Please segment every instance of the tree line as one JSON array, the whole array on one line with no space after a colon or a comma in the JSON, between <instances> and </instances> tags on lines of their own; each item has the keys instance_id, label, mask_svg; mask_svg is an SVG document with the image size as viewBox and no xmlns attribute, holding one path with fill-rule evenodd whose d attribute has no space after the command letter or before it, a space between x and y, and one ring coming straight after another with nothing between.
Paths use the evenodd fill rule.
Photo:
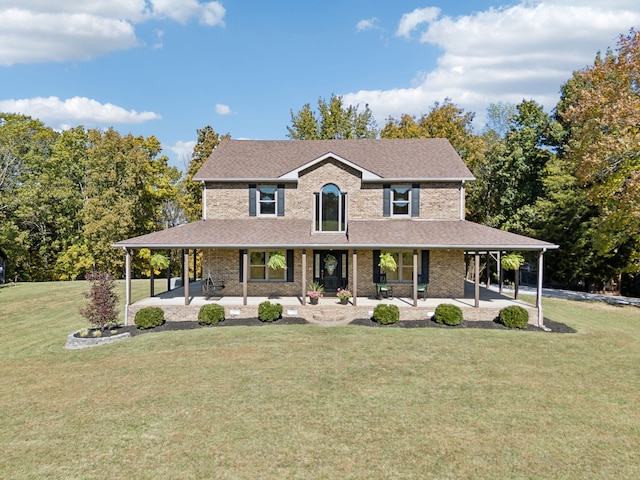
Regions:
<instances>
[{"instance_id":1,"label":"tree line","mask_svg":"<svg viewBox=\"0 0 640 480\"><path fill-rule=\"evenodd\" d=\"M317 111L308 104L292 114L287 136L292 139L425 138L448 138L477 179L468 187L467 216L469 220L559 244L561 249L547 253L547 281L589 289L608 279L624 276L637 282L640 263L640 36L634 30L620 37L616 48L597 55L593 64L575 73L561 87L560 100L549 115L536 101L524 100L517 105L498 103L489 106L483 131L477 134L472 127L474 113L466 112L450 99L435 103L419 116L406 114L389 119L379 130L370 109L344 104L342 96L318 100ZM27 116L0 113L0 249L9 259L7 277L26 281L75 279L96 268L122 275L124 255L111 247L114 242L201 218L201 184L191 179L222 138L210 125L198 131L198 139L185 175L169 165L156 138L120 134L116 130L99 131L78 126L60 133ZM143 251L134 264L135 273L147 273L150 252Z\"/></svg>"}]
</instances>

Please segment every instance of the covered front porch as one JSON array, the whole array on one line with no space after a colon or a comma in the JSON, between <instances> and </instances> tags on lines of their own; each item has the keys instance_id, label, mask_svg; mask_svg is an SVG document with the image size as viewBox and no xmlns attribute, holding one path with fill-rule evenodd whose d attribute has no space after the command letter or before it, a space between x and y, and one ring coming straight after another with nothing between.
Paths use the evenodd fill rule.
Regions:
<instances>
[{"instance_id":1,"label":"covered front porch","mask_svg":"<svg viewBox=\"0 0 640 480\"><path fill-rule=\"evenodd\" d=\"M326 296L320 299L317 305L310 305L308 297L292 296L249 296L245 298L240 296L216 295L206 296L202 294L201 281L190 281L188 288L181 287L150 297L138 301L128 306L126 314L132 324L136 311L148 306L157 306L163 308L167 321L196 321L200 307L205 304L216 303L224 307L227 318L248 318L257 317L258 305L266 300L283 305L283 317L294 317L303 318L309 322L326 325L346 324L357 318L370 318L376 305L384 303L398 306L401 320L421 320L431 318L436 307L442 303L450 303L458 306L462 309L465 321L491 321L495 319L502 308L512 305L521 306L529 312L529 323L541 326L538 308L531 304L488 289L480 285L477 291L474 282L466 281L464 296L456 298L433 298L419 299L415 307L413 298L401 296L379 299L372 296L363 296L352 298L347 305L342 305L337 297ZM476 301L476 292L479 297Z\"/></svg>"}]
</instances>

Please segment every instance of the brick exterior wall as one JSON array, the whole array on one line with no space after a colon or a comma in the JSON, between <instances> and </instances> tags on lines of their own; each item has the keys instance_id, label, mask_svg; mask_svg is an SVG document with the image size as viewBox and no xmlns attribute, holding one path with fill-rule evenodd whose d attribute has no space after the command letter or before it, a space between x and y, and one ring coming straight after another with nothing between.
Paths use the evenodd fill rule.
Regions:
<instances>
[{"instance_id":1,"label":"brick exterior wall","mask_svg":"<svg viewBox=\"0 0 640 480\"><path fill-rule=\"evenodd\" d=\"M329 159L306 170L302 171L297 184L285 183L285 218L294 219L313 219L314 214L313 209L314 193L319 191L328 183L334 183L343 192L347 193L348 217L352 219L378 219L382 217L383 208L382 183L362 183L359 172L335 160ZM206 206L206 219L232 219L249 217L249 183L206 183ZM420 187L420 219L460 219L460 186L456 184L445 184L423 183Z\"/></svg>"},{"instance_id":2,"label":"brick exterior wall","mask_svg":"<svg viewBox=\"0 0 640 480\"><path fill-rule=\"evenodd\" d=\"M285 183L285 218L314 220L313 204L315 192L319 192L327 183L333 183L343 192L347 192L347 210L349 219L381 219L383 214L383 183L362 183L360 172L336 160L328 159L301 172L297 184ZM430 281L427 292L429 297L461 297L464 293L463 281L465 272L463 251L433 250L430 254ZM206 183L206 219L217 219L249 218L249 183ZM420 219L460 219L460 185L452 183L439 184L423 183L420 190ZM203 257L203 276L210 272L214 278L225 280L224 295L242 296L242 284L239 280L239 250L205 250ZM248 294L252 296L284 295L297 296L303 292L301 264L302 250L294 250L294 274L294 282L269 282L249 281ZM359 296L373 296L377 292L373 279L373 251L361 249L358 253L358 280L357 291ZM412 296L412 283L394 284L394 294L404 296ZM307 249L307 285L313 281L313 249ZM348 250L349 263L348 280L349 286L353 286L352 251Z\"/></svg>"},{"instance_id":3,"label":"brick exterior wall","mask_svg":"<svg viewBox=\"0 0 640 480\"><path fill-rule=\"evenodd\" d=\"M463 251L454 250L431 250L430 255L430 268L427 295L432 298L464 297L464 281L465 268ZM242 296L242 284L239 279L240 254L239 250L211 250L203 251L203 277L210 273L214 279L223 279L226 286L221 293L230 296ZM248 296L299 296L303 293L302 276L302 250L294 249L294 266L287 266L294 269L294 282L279 281L275 282L248 281ZM376 286L373 281L373 250L358 250L357 296L376 296ZM394 295L412 297L412 283L395 283ZM307 249L307 268L305 289L313 280L313 249ZM348 286L354 285L353 266L353 251L348 249Z\"/></svg>"},{"instance_id":4,"label":"brick exterior wall","mask_svg":"<svg viewBox=\"0 0 640 480\"><path fill-rule=\"evenodd\" d=\"M421 189L420 208L421 218L437 220L460 220L460 200L461 190L459 184L422 184Z\"/></svg>"},{"instance_id":5,"label":"brick exterior wall","mask_svg":"<svg viewBox=\"0 0 640 480\"><path fill-rule=\"evenodd\" d=\"M248 188L248 183L244 184L236 184L208 183L205 187L206 215L205 219L228 219L249 217L249 210L248 203L249 199Z\"/></svg>"}]
</instances>

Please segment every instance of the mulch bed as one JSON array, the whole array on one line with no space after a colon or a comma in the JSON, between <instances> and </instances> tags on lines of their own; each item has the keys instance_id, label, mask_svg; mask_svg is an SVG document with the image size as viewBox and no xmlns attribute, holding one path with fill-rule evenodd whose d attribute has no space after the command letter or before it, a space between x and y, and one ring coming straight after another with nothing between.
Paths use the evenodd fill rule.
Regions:
<instances>
[{"instance_id":1,"label":"mulch bed","mask_svg":"<svg viewBox=\"0 0 640 480\"><path fill-rule=\"evenodd\" d=\"M387 325L382 325L370 319L356 319L349 324L371 327L390 328L443 328L450 329L473 328L501 330L506 330L525 331L522 329L511 329L494 321L463 321L459 326L452 326L440 324L430 319L420 320L400 321L395 324ZM546 319L544 321L545 326L555 333L576 333L576 330L564 324ZM526 330L542 332L542 329L534 325L528 324Z\"/></svg>"},{"instance_id":2,"label":"mulch bed","mask_svg":"<svg viewBox=\"0 0 640 480\"><path fill-rule=\"evenodd\" d=\"M274 322L263 322L256 318L238 318L228 319L216 325L210 326L201 326L197 321L167 322L155 328L140 330L135 325L127 326L119 326L114 329L107 329L102 336L104 338L112 335L110 331L115 331L114 335L129 332L131 336L154 332L186 330L201 328L221 328L231 326L243 326L256 327L272 325L302 325L309 324L303 318L291 317L284 317ZM439 324L429 319L422 320L400 321L395 324L383 325L366 318L352 320L351 325L379 328L444 328L451 329L476 328L502 330L511 330L507 327L492 321L463 321L459 326L450 326ZM574 329L564 324L545 319L545 326L555 333L577 333ZM526 331L544 331L538 327L529 324ZM91 338L91 331L87 338Z\"/></svg>"}]
</instances>

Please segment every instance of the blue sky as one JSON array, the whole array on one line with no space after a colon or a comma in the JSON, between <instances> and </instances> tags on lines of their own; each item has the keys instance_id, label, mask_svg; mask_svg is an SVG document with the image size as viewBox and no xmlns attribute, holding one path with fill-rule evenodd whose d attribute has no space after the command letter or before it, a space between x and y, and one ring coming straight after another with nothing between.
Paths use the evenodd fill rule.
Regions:
<instances>
[{"instance_id":1,"label":"blue sky","mask_svg":"<svg viewBox=\"0 0 640 480\"><path fill-rule=\"evenodd\" d=\"M285 139L291 111L335 94L343 95L347 104L370 105L380 128L389 116L426 113L435 101L451 100L466 110L476 112L476 128L481 131L488 104L535 99L550 111L557 103L559 88L575 71L593 62L596 52L616 45L617 36L640 24L640 3L635 0L468 1L357 0L295 1L101 0L0 0L0 111L26 113L59 130L80 124L92 129L113 127L124 134L156 135L174 166L189 160L198 129L210 124L218 134L230 133L233 138Z\"/></svg>"}]
</instances>

